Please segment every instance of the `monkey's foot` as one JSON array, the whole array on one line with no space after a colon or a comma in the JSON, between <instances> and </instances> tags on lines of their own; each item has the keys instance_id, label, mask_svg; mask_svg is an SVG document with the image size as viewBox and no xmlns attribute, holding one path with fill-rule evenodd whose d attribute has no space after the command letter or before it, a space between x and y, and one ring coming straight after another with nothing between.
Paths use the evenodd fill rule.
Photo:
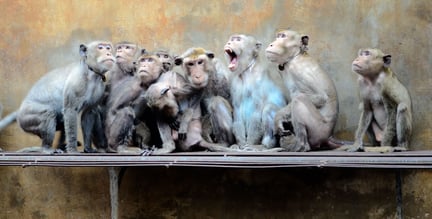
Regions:
<instances>
[{"instance_id":1,"label":"monkey's foot","mask_svg":"<svg viewBox=\"0 0 432 219\"><path fill-rule=\"evenodd\" d=\"M143 152L143 150L139 148L135 147L129 147L124 145L120 145L119 147L118 145L117 152L120 154L134 154L141 155Z\"/></svg>"},{"instance_id":2,"label":"monkey's foot","mask_svg":"<svg viewBox=\"0 0 432 219\"><path fill-rule=\"evenodd\" d=\"M378 147L364 147L364 151L367 152L377 152L381 153L398 152L406 151L408 150L404 147L396 146L398 147L388 146L380 146Z\"/></svg>"},{"instance_id":3,"label":"monkey's foot","mask_svg":"<svg viewBox=\"0 0 432 219\"><path fill-rule=\"evenodd\" d=\"M66 152L71 154L75 154L80 153L77 149L76 147L66 146Z\"/></svg>"},{"instance_id":4,"label":"monkey's foot","mask_svg":"<svg viewBox=\"0 0 432 219\"><path fill-rule=\"evenodd\" d=\"M360 152L364 151L364 147L362 145L358 145L354 144L355 145L348 146L346 151L349 152Z\"/></svg>"},{"instance_id":5,"label":"monkey's foot","mask_svg":"<svg viewBox=\"0 0 432 219\"><path fill-rule=\"evenodd\" d=\"M98 153L98 150L95 149L91 147L87 147L89 148L84 148L84 153Z\"/></svg>"}]
</instances>

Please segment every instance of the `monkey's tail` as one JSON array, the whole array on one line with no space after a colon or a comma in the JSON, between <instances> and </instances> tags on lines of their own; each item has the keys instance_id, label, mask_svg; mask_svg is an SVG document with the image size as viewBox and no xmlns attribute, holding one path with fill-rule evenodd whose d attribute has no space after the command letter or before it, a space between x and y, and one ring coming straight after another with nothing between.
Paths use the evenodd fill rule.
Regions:
<instances>
[{"instance_id":1,"label":"monkey's tail","mask_svg":"<svg viewBox=\"0 0 432 219\"><path fill-rule=\"evenodd\" d=\"M18 112L19 111L15 111L5 117L1 120L0 121L0 131L2 131L4 129L16 120Z\"/></svg>"}]
</instances>

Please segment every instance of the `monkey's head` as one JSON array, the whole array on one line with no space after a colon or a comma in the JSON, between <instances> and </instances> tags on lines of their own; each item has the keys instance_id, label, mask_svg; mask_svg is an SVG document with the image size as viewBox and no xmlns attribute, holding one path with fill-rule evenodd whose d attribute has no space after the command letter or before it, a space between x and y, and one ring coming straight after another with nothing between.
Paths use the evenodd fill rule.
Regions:
<instances>
[{"instance_id":1,"label":"monkey's head","mask_svg":"<svg viewBox=\"0 0 432 219\"><path fill-rule=\"evenodd\" d=\"M167 83L158 82L153 84L149 87L145 93L145 98L149 107L154 110L160 113L165 118L175 118L179 111L178 105L175 97L171 90L171 88Z\"/></svg>"},{"instance_id":2,"label":"monkey's head","mask_svg":"<svg viewBox=\"0 0 432 219\"><path fill-rule=\"evenodd\" d=\"M281 30L276 33L276 39L271 43L269 45L266 49L266 56L269 61L282 65L288 62L298 55L302 53L306 52L309 38L308 36L302 35L292 30L286 29L288 30Z\"/></svg>"},{"instance_id":3,"label":"monkey's head","mask_svg":"<svg viewBox=\"0 0 432 219\"><path fill-rule=\"evenodd\" d=\"M391 59L391 55L385 54L379 49L365 48L367 49L360 49L358 53L358 57L352 62L352 70L358 74L362 75L364 77L368 77L373 78L379 75L383 71L390 67Z\"/></svg>"},{"instance_id":4,"label":"monkey's head","mask_svg":"<svg viewBox=\"0 0 432 219\"><path fill-rule=\"evenodd\" d=\"M155 52L155 54L159 59L162 62L164 70L167 71L169 71L173 69L174 65L174 57L172 55L171 56L167 50L159 50Z\"/></svg>"},{"instance_id":5,"label":"monkey's head","mask_svg":"<svg viewBox=\"0 0 432 219\"><path fill-rule=\"evenodd\" d=\"M128 42L119 42L121 43L117 43L115 55L117 64L122 71L130 73L133 72L134 65L134 61L141 55L145 54L147 50L141 48L136 44Z\"/></svg>"},{"instance_id":6,"label":"monkey's head","mask_svg":"<svg viewBox=\"0 0 432 219\"><path fill-rule=\"evenodd\" d=\"M214 70L213 66L211 63L214 57L214 53L213 53L202 48L190 48L185 52L181 56L177 57L175 61L176 65L182 65L183 68L186 74L186 78L190 83L193 88L197 89L201 89L206 87L208 83L210 74L213 74Z\"/></svg>"},{"instance_id":7,"label":"monkey's head","mask_svg":"<svg viewBox=\"0 0 432 219\"><path fill-rule=\"evenodd\" d=\"M229 63L228 68L233 72L242 72L249 67L249 66L259 55L261 49L262 43L255 39L254 37L241 34L235 34L230 37L228 41L224 46L225 56Z\"/></svg>"},{"instance_id":8,"label":"monkey's head","mask_svg":"<svg viewBox=\"0 0 432 219\"><path fill-rule=\"evenodd\" d=\"M91 69L95 72L102 74L104 74L114 66L115 59L112 53L112 49L113 47L111 42L103 41L95 41L85 45L81 44L79 49L81 57L85 60L85 62L89 67Z\"/></svg>"},{"instance_id":9,"label":"monkey's head","mask_svg":"<svg viewBox=\"0 0 432 219\"><path fill-rule=\"evenodd\" d=\"M135 74L140 78L143 83L147 85L157 80L162 72L164 72L163 66L162 63L156 55L154 55L144 54L139 57L135 63L136 72Z\"/></svg>"}]
</instances>

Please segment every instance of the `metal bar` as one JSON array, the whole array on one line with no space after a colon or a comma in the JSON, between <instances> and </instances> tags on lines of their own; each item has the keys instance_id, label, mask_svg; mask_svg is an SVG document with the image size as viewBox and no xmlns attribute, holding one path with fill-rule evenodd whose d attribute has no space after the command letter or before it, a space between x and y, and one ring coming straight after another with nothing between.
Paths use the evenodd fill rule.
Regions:
<instances>
[{"instance_id":1,"label":"metal bar","mask_svg":"<svg viewBox=\"0 0 432 219\"><path fill-rule=\"evenodd\" d=\"M403 219L403 212L402 191L402 183L401 170L399 169L397 169L395 173L395 177L396 185L395 183L396 197L396 201L397 205L396 212L396 218L401 219Z\"/></svg>"}]
</instances>

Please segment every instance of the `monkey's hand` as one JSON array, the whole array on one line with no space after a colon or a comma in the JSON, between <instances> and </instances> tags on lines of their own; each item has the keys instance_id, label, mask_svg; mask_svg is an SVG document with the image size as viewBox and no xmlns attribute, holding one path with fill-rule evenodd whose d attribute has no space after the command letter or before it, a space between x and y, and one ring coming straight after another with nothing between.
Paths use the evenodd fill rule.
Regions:
<instances>
[{"instance_id":1,"label":"monkey's hand","mask_svg":"<svg viewBox=\"0 0 432 219\"><path fill-rule=\"evenodd\" d=\"M174 130L177 130L178 131L180 126L180 122L176 119L178 118L173 118L169 120L168 123L169 127Z\"/></svg>"}]
</instances>

